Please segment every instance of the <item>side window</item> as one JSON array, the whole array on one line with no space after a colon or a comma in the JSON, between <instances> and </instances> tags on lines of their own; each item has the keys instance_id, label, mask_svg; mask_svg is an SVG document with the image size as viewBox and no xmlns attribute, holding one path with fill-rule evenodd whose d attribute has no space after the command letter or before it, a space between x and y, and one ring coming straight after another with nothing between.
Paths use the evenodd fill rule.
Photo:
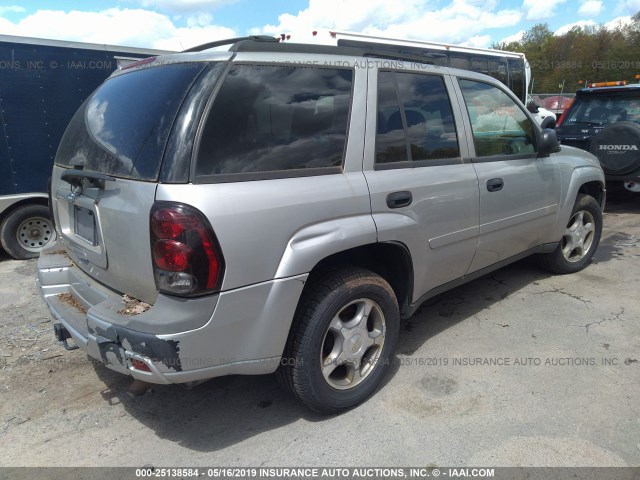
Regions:
<instances>
[{"instance_id":1,"label":"side window","mask_svg":"<svg viewBox=\"0 0 640 480\"><path fill-rule=\"evenodd\" d=\"M453 54L450 58L450 63L449 65L454 68L457 68L467 70L471 70L470 61L468 57L463 57L453 56Z\"/></svg>"},{"instance_id":2,"label":"side window","mask_svg":"<svg viewBox=\"0 0 640 480\"><path fill-rule=\"evenodd\" d=\"M487 60L482 58L472 58L471 61L471 70L480 73L489 75L490 73Z\"/></svg>"},{"instance_id":3,"label":"side window","mask_svg":"<svg viewBox=\"0 0 640 480\"><path fill-rule=\"evenodd\" d=\"M522 60L517 60L509 59L508 64L509 73L510 81L509 79L510 89L521 101L525 101L526 92L524 87L525 85L525 75L523 71L523 65Z\"/></svg>"},{"instance_id":4,"label":"side window","mask_svg":"<svg viewBox=\"0 0 640 480\"><path fill-rule=\"evenodd\" d=\"M507 73L506 62L498 60L489 60L489 75L498 80L507 86Z\"/></svg>"},{"instance_id":5,"label":"side window","mask_svg":"<svg viewBox=\"0 0 640 480\"><path fill-rule=\"evenodd\" d=\"M458 141L451 106L443 78L439 76L396 72L380 72L378 92L378 123L376 141L376 164L406 161L417 161L455 158L459 156Z\"/></svg>"},{"instance_id":6,"label":"side window","mask_svg":"<svg viewBox=\"0 0 640 480\"><path fill-rule=\"evenodd\" d=\"M376 163L389 163L407 161L409 160L406 139L405 130L395 84L394 76L392 72L380 72L378 80L378 100L376 146Z\"/></svg>"},{"instance_id":7,"label":"side window","mask_svg":"<svg viewBox=\"0 0 640 480\"><path fill-rule=\"evenodd\" d=\"M533 124L518 105L502 90L492 85L476 81L460 79L459 82L471 122L476 152L476 156L483 157L498 155L531 154L536 152L536 138Z\"/></svg>"},{"instance_id":8,"label":"side window","mask_svg":"<svg viewBox=\"0 0 640 480\"><path fill-rule=\"evenodd\" d=\"M204 127L197 160L196 176L275 172L342 167L351 98L353 71L346 69L303 68L248 65L233 65L216 97Z\"/></svg>"}]
</instances>

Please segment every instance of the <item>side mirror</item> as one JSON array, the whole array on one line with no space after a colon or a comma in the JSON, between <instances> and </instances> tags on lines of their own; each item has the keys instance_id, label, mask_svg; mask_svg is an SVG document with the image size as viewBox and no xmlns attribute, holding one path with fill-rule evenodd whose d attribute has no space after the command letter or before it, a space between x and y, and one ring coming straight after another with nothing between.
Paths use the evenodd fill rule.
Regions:
<instances>
[{"instance_id":1,"label":"side mirror","mask_svg":"<svg viewBox=\"0 0 640 480\"><path fill-rule=\"evenodd\" d=\"M557 136L556 131L552 129L542 129L542 133L540 137L538 148L538 152L539 156L544 157L548 156L552 153L560 151L560 145Z\"/></svg>"},{"instance_id":2,"label":"side mirror","mask_svg":"<svg viewBox=\"0 0 640 480\"><path fill-rule=\"evenodd\" d=\"M527 105L527 110L531 113L538 113L539 111L539 106L536 102L532 100Z\"/></svg>"},{"instance_id":3,"label":"side mirror","mask_svg":"<svg viewBox=\"0 0 640 480\"><path fill-rule=\"evenodd\" d=\"M546 129L554 129L556 125L556 121L554 117L552 116L548 116L543 119L541 123L541 127L543 130Z\"/></svg>"}]
</instances>

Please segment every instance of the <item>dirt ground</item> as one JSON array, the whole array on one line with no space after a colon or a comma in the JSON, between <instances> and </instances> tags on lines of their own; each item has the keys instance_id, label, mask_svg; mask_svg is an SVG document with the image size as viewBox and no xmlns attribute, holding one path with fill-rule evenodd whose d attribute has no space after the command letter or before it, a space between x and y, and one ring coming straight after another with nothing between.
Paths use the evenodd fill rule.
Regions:
<instances>
[{"instance_id":1,"label":"dirt ground","mask_svg":"<svg viewBox=\"0 0 640 480\"><path fill-rule=\"evenodd\" d=\"M364 405L336 417L321 417L306 410L279 388L273 376L218 378L190 390L177 386L157 386L139 398L126 395L130 380L90 361L81 350L66 352L53 338L52 321L33 284L36 261L15 261L0 253L0 465L5 466L262 466L363 466L640 466L640 284L640 195L609 198L601 245L591 266L572 276L551 277L530 261L520 262L434 299L403 325L396 362L382 388Z\"/></svg>"}]
</instances>

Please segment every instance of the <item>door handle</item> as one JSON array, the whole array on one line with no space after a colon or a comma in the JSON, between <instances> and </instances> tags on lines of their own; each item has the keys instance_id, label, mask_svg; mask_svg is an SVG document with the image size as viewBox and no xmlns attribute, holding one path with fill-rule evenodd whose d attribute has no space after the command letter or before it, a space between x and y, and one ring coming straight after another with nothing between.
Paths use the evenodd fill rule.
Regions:
<instances>
[{"instance_id":1,"label":"door handle","mask_svg":"<svg viewBox=\"0 0 640 480\"><path fill-rule=\"evenodd\" d=\"M409 191L397 191L399 192L394 192L387 195L386 200L387 206L392 209L405 207L410 205L412 202L412 193Z\"/></svg>"},{"instance_id":2,"label":"door handle","mask_svg":"<svg viewBox=\"0 0 640 480\"><path fill-rule=\"evenodd\" d=\"M504 185L504 182L502 178L495 178L487 180L486 185L488 191L490 192L494 192L498 191L502 189Z\"/></svg>"}]
</instances>

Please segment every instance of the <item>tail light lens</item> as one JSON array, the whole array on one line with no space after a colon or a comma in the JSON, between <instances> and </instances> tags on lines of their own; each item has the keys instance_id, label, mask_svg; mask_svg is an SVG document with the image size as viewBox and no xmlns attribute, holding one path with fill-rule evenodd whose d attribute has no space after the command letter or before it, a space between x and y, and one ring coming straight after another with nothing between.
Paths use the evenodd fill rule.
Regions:
<instances>
[{"instance_id":1,"label":"tail light lens","mask_svg":"<svg viewBox=\"0 0 640 480\"><path fill-rule=\"evenodd\" d=\"M558 119L556 123L556 128L561 126L565 118L567 113L572 105L575 99L576 98L571 98L573 99L570 99L562 113Z\"/></svg>"},{"instance_id":2,"label":"tail light lens","mask_svg":"<svg viewBox=\"0 0 640 480\"><path fill-rule=\"evenodd\" d=\"M211 226L203 215L193 207L167 202L156 202L152 208L150 218L151 246L156 284L159 291L175 295L188 296L202 295L219 290L224 270L224 261L221 250Z\"/></svg>"}]
</instances>

